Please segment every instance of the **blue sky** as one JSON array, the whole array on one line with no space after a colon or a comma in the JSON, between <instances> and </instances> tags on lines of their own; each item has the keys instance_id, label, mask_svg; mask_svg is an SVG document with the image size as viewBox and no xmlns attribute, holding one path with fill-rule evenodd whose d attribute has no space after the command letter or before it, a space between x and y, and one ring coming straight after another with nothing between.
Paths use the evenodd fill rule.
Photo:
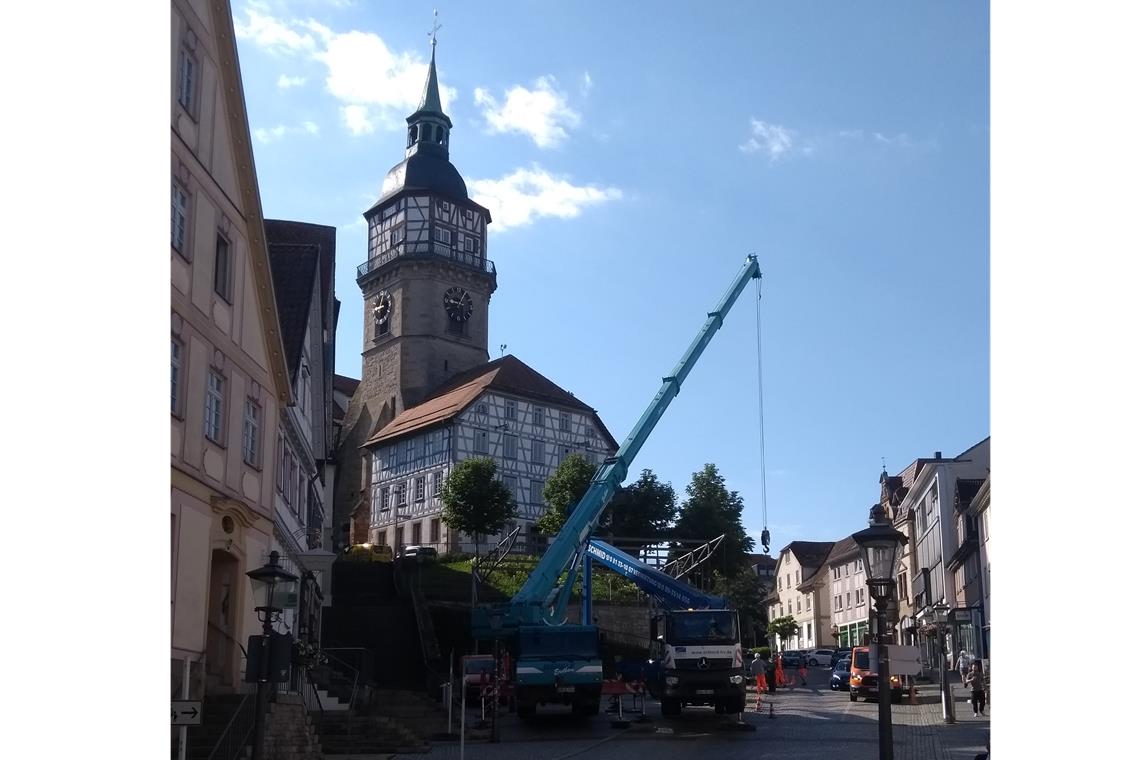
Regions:
<instances>
[{"instance_id":1,"label":"blue sky","mask_svg":"<svg viewBox=\"0 0 1140 760\"><path fill-rule=\"evenodd\" d=\"M437 63L447 111L452 119L451 157L475 198L494 213L488 252L499 270L499 287L491 302L491 357L506 349L595 407L619 442L625 437L750 252L758 254L764 275L762 309L768 521L775 549L792 540L836 540L864 526L869 504L877 498L882 457L893 474L919 456L955 455L989 434L989 9L985 3L659 3L654 6L592 2L403 3L323 0L233 1L242 72L265 215L338 226L338 373L359 377L362 305L353 270L367 258L361 213L376 201L386 170L403 158L403 126L423 87L433 7L439 10ZM751 288L738 304L632 466L633 474L648 466L682 493L693 472L713 461L745 501L745 524L757 537L762 526L754 310Z\"/></svg>"}]
</instances>

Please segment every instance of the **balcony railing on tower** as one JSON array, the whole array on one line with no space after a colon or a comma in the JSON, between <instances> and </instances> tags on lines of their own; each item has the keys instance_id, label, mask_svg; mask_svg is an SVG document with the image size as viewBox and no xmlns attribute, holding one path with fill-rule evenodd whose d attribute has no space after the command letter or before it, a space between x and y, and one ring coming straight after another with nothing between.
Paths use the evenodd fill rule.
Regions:
<instances>
[{"instance_id":1,"label":"balcony railing on tower","mask_svg":"<svg viewBox=\"0 0 1140 760\"><path fill-rule=\"evenodd\" d=\"M406 242L401 242L377 255L360 265L357 270L357 281L397 258L421 258L426 259L438 257L448 259L463 266L492 275L496 275L495 265L490 259L478 254L456 250L445 244L436 242Z\"/></svg>"}]
</instances>

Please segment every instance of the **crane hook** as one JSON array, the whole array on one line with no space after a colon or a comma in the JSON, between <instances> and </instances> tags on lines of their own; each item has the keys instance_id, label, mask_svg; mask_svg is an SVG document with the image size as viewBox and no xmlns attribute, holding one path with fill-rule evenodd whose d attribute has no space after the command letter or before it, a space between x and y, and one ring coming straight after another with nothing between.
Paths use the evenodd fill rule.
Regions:
<instances>
[{"instance_id":1,"label":"crane hook","mask_svg":"<svg viewBox=\"0 0 1140 760\"><path fill-rule=\"evenodd\" d=\"M766 527L762 530L761 539L761 544L763 545L764 553L768 554L770 550L770 533Z\"/></svg>"}]
</instances>

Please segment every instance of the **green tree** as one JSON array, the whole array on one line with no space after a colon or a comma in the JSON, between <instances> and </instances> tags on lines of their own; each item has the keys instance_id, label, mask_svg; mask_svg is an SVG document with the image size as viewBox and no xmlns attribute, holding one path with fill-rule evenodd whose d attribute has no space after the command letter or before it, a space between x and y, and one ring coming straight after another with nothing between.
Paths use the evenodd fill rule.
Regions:
<instances>
[{"instance_id":1,"label":"green tree","mask_svg":"<svg viewBox=\"0 0 1140 760\"><path fill-rule=\"evenodd\" d=\"M496 476L496 464L489 458L471 458L458 463L451 471L442 485L441 494L443 505L442 519L451 528L473 536L477 555L479 551L479 538L481 534L498 533L512 519L517 516L517 506L512 493Z\"/></svg>"},{"instance_id":2,"label":"green tree","mask_svg":"<svg viewBox=\"0 0 1140 760\"><path fill-rule=\"evenodd\" d=\"M691 482L686 488L687 497L681 506L674 532L677 537L685 539L708 540L725 533L725 538L707 564L731 578L749 567L748 553L754 548L754 541L746 532L741 521L743 502L737 491L728 491L724 484L724 478L714 464L706 464L702 470L694 474Z\"/></svg>"},{"instance_id":3,"label":"green tree","mask_svg":"<svg viewBox=\"0 0 1140 760\"><path fill-rule=\"evenodd\" d=\"M555 535L563 526L573 509L587 489L596 469L594 465L581 454L575 453L566 457L558 466L547 482L543 490L543 497L549 508L536 523L539 530L546 535Z\"/></svg>"},{"instance_id":4,"label":"green tree","mask_svg":"<svg viewBox=\"0 0 1140 760\"><path fill-rule=\"evenodd\" d=\"M782 641L788 640L799 634L799 627L791 615L776 618L768 623L767 636L779 636Z\"/></svg>"},{"instance_id":5,"label":"green tree","mask_svg":"<svg viewBox=\"0 0 1140 760\"><path fill-rule=\"evenodd\" d=\"M644 469L637 480L627 487L620 488L611 501L604 523L611 535L615 537L615 546L637 556L641 550L652 543L621 541L621 537L641 537L656 539L663 535L677 515L675 491L669 483L661 482L651 470Z\"/></svg>"},{"instance_id":6,"label":"green tree","mask_svg":"<svg viewBox=\"0 0 1140 760\"><path fill-rule=\"evenodd\" d=\"M766 606L764 602L767 592L757 575L749 569L727 578L717 573L714 588L715 593L726 598L732 608L739 613L742 630L748 634L745 638L750 642L755 640L757 635L767 630Z\"/></svg>"}]
</instances>

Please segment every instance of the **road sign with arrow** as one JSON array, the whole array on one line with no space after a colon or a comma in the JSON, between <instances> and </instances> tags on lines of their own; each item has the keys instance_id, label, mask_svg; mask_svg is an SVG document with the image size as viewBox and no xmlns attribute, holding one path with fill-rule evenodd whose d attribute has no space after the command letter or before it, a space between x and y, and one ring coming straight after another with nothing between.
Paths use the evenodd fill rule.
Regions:
<instances>
[{"instance_id":1,"label":"road sign with arrow","mask_svg":"<svg viewBox=\"0 0 1140 760\"><path fill-rule=\"evenodd\" d=\"M202 721L202 708L201 701L172 701L171 706L171 717L172 721L171 725L176 726L200 725Z\"/></svg>"}]
</instances>

